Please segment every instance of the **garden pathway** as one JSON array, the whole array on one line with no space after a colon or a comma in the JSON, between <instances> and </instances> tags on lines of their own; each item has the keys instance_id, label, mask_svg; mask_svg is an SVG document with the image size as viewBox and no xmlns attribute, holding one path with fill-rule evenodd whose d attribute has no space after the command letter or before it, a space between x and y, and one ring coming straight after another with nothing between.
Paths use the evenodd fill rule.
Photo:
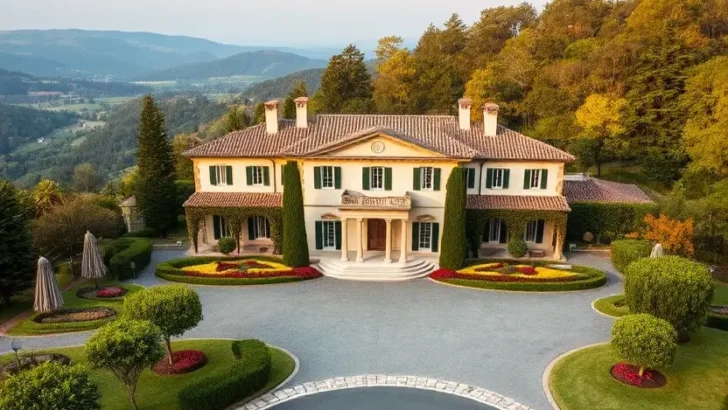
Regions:
<instances>
[{"instance_id":1,"label":"garden pathway","mask_svg":"<svg viewBox=\"0 0 728 410\"><path fill-rule=\"evenodd\" d=\"M242 287L194 286L202 298L204 319L197 328L185 334L186 338L218 337L239 338L257 338L292 351L300 360L302 366L290 385L336 377L363 374L404 374L452 380L489 389L538 409L550 408L541 383L542 374L548 363L560 354L581 346L608 340L613 320L597 314L590 307L593 299L622 292L622 281L605 254L574 253L569 256L569 263L593 266L608 271L608 284L600 289L565 293L524 293L484 291L444 286L425 279L394 283L354 282L325 278L299 283ZM23 339L26 349L79 344L88 338L89 332L75 334ZM148 286L163 283L154 276L154 263L181 256L181 251L154 251L152 264L138 277L137 283ZM0 352L9 352L11 338L0 338Z\"/></svg>"}]
</instances>

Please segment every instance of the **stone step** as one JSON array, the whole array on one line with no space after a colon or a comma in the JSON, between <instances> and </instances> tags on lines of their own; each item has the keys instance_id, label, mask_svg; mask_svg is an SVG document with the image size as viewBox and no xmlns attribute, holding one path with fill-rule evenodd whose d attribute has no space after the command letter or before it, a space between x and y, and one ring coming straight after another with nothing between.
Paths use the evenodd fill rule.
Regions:
<instances>
[{"instance_id":1,"label":"stone step","mask_svg":"<svg viewBox=\"0 0 728 410\"><path fill-rule=\"evenodd\" d=\"M361 263L351 262L345 262L334 259L321 259L316 267L326 276L348 280L371 281L380 281L384 282L399 281L420 278L427 276L436 268L435 264L429 261L420 259L416 260L411 260L404 264L400 264L396 262L388 263L381 261L370 261Z\"/></svg>"}]
</instances>

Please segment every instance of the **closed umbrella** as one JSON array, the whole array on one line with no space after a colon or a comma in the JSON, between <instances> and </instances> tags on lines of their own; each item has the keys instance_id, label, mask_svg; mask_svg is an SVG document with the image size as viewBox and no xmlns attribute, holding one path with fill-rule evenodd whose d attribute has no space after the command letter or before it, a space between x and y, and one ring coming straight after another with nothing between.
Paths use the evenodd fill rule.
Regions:
<instances>
[{"instance_id":1,"label":"closed umbrella","mask_svg":"<svg viewBox=\"0 0 728 410\"><path fill-rule=\"evenodd\" d=\"M652 258L656 258L664 256L664 251L662 245L658 243L653 247L650 256Z\"/></svg>"},{"instance_id":2,"label":"closed umbrella","mask_svg":"<svg viewBox=\"0 0 728 410\"><path fill-rule=\"evenodd\" d=\"M42 313L55 311L63 305L63 297L55 278L51 264L46 258L40 257L38 261L37 275L34 296L34 303L33 307L34 311Z\"/></svg>"},{"instance_id":3,"label":"closed umbrella","mask_svg":"<svg viewBox=\"0 0 728 410\"><path fill-rule=\"evenodd\" d=\"M88 279L94 279L95 287L98 288L97 279L106 275L106 268L103 263L103 259L98 248L96 239L94 235L87 231L84 238L84 244L82 262L81 277Z\"/></svg>"}]
</instances>

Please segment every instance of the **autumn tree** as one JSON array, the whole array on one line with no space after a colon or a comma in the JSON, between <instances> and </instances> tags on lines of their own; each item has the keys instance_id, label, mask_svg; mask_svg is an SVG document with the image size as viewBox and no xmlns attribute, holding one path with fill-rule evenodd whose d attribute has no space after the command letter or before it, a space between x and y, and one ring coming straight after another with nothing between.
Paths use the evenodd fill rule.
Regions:
<instances>
[{"instance_id":1,"label":"autumn tree","mask_svg":"<svg viewBox=\"0 0 728 410\"><path fill-rule=\"evenodd\" d=\"M623 133L625 130L621 122L622 114L626 101L620 98L615 98L605 95L596 94L588 96L584 103L575 113L577 123L584 132L579 137L594 140L594 160L597 167L597 176L601 177L602 152L608 141Z\"/></svg>"},{"instance_id":2,"label":"autumn tree","mask_svg":"<svg viewBox=\"0 0 728 410\"><path fill-rule=\"evenodd\" d=\"M306 84L303 80L299 80L292 88L284 101L282 111L282 117L289 119L296 119L296 110L295 99L301 97L308 97L308 89Z\"/></svg>"},{"instance_id":3,"label":"autumn tree","mask_svg":"<svg viewBox=\"0 0 728 410\"><path fill-rule=\"evenodd\" d=\"M694 249L692 241L693 237L693 221L689 219L682 221L670 218L662 214L658 217L648 214L645 218L645 222L647 226L644 236L645 239L653 241L662 245L666 253L687 257L691 257L694 253Z\"/></svg>"},{"instance_id":4,"label":"autumn tree","mask_svg":"<svg viewBox=\"0 0 728 410\"><path fill-rule=\"evenodd\" d=\"M522 3L516 6L502 6L481 10L480 17L469 30L465 53L477 65L481 67L487 64L488 60L500 52L506 41L516 36L524 29L533 27L537 21L537 12L533 6L527 3Z\"/></svg>"},{"instance_id":5,"label":"autumn tree","mask_svg":"<svg viewBox=\"0 0 728 410\"><path fill-rule=\"evenodd\" d=\"M349 45L339 54L332 56L322 76L320 89L315 97L317 105L323 113L365 113L372 110L372 94L371 77L364 62L364 55L355 45Z\"/></svg>"},{"instance_id":6,"label":"autumn tree","mask_svg":"<svg viewBox=\"0 0 728 410\"><path fill-rule=\"evenodd\" d=\"M415 73L412 54L405 48L401 47L404 40L400 37L391 36L380 39L375 53L377 57L377 76L373 84L374 88L373 97L378 113L399 114L407 113L411 107L410 94L415 77Z\"/></svg>"}]
</instances>

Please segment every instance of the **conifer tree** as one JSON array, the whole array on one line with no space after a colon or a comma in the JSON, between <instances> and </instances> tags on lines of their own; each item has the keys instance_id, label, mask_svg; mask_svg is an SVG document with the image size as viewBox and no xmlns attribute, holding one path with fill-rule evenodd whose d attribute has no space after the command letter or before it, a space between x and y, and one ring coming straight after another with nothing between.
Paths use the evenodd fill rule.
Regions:
<instances>
[{"instance_id":1,"label":"conifer tree","mask_svg":"<svg viewBox=\"0 0 728 410\"><path fill-rule=\"evenodd\" d=\"M441 268L456 270L462 268L467 251L466 228L466 210L465 212L466 201L465 168L457 167L452 170L446 186L445 216L442 239L442 247L440 253L439 264Z\"/></svg>"},{"instance_id":2,"label":"conifer tree","mask_svg":"<svg viewBox=\"0 0 728 410\"><path fill-rule=\"evenodd\" d=\"M283 206L283 260L286 265L293 267L304 267L310 265L306 231L304 221L304 214L302 192L300 176L297 161L288 161L284 167L283 176L284 181Z\"/></svg>"},{"instance_id":3,"label":"conifer tree","mask_svg":"<svg viewBox=\"0 0 728 410\"><path fill-rule=\"evenodd\" d=\"M321 87L315 98L319 101L315 103L323 113L366 113L373 109L371 77L364 62L364 54L353 45L348 45L342 53L331 57L328 65L322 76Z\"/></svg>"},{"instance_id":4,"label":"conifer tree","mask_svg":"<svg viewBox=\"0 0 728 410\"><path fill-rule=\"evenodd\" d=\"M137 158L138 174L135 193L139 209L145 220L146 226L163 235L176 224L176 207L175 172L171 146L164 128L164 115L150 96L145 96L143 104L139 129Z\"/></svg>"},{"instance_id":5,"label":"conifer tree","mask_svg":"<svg viewBox=\"0 0 728 410\"><path fill-rule=\"evenodd\" d=\"M232 106L228 112L225 118L225 128L227 132L231 132L244 129L250 125L250 121L244 110L241 110L239 106Z\"/></svg>"},{"instance_id":6,"label":"conifer tree","mask_svg":"<svg viewBox=\"0 0 728 410\"><path fill-rule=\"evenodd\" d=\"M0 236L0 304L9 303L12 295L18 291L23 290L31 286L33 282L34 262L34 256L30 234L26 226L26 215L18 200L18 194L16 189L8 180L0 180L0 232L3 232Z\"/></svg>"},{"instance_id":7,"label":"conifer tree","mask_svg":"<svg viewBox=\"0 0 728 410\"><path fill-rule=\"evenodd\" d=\"M295 99L299 97L308 97L308 91L306 83L303 80L299 80L291 90L285 100L283 106L283 110L282 114L284 118L291 119L295 119L296 114L296 110Z\"/></svg>"},{"instance_id":8,"label":"conifer tree","mask_svg":"<svg viewBox=\"0 0 728 410\"><path fill-rule=\"evenodd\" d=\"M258 102L260 103L256 104L253 116L251 120L251 123L256 124L260 124L264 122L265 120L265 107L263 102Z\"/></svg>"}]
</instances>

